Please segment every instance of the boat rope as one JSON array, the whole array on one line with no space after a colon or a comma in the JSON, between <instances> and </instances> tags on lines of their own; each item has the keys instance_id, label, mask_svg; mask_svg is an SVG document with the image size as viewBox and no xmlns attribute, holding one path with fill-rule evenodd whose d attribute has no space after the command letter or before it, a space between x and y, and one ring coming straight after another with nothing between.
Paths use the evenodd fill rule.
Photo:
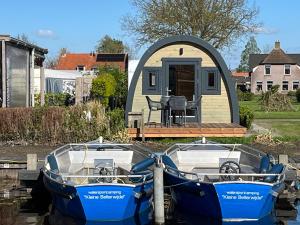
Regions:
<instances>
[{"instance_id":1,"label":"boat rope","mask_svg":"<svg viewBox=\"0 0 300 225\"><path fill-rule=\"evenodd\" d=\"M83 166L84 169L86 166L86 157L88 149L87 145L83 145L85 146L84 151L84 157L82 162ZM80 183L80 185L84 184L84 182L85 184L88 178L84 178L86 179L82 179ZM87 167L88 171L88 175L89 173L89 167Z\"/></svg>"}]
</instances>

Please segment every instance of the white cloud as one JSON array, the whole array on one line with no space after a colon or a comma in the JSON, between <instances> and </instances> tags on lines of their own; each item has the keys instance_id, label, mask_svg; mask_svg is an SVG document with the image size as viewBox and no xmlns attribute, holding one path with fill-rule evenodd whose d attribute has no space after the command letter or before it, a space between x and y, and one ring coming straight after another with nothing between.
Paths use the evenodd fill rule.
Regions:
<instances>
[{"instance_id":1,"label":"white cloud","mask_svg":"<svg viewBox=\"0 0 300 225\"><path fill-rule=\"evenodd\" d=\"M278 30L273 28L263 27L255 27L257 28L253 28L253 32L259 34L268 34L266 35L270 34L273 34L278 33Z\"/></svg>"},{"instance_id":2,"label":"white cloud","mask_svg":"<svg viewBox=\"0 0 300 225\"><path fill-rule=\"evenodd\" d=\"M37 30L36 34L38 37L45 38L55 38L56 36L54 32L55 31L53 31L49 29L40 29L38 30Z\"/></svg>"}]
</instances>

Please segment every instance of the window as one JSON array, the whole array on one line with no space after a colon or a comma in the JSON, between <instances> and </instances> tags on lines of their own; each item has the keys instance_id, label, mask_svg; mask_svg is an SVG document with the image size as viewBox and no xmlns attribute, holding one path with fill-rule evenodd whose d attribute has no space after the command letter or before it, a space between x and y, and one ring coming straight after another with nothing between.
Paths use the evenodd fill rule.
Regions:
<instances>
[{"instance_id":1,"label":"window","mask_svg":"<svg viewBox=\"0 0 300 225\"><path fill-rule=\"evenodd\" d=\"M150 87L154 87L156 84L156 74L152 72L149 72L149 85Z\"/></svg>"},{"instance_id":2,"label":"window","mask_svg":"<svg viewBox=\"0 0 300 225\"><path fill-rule=\"evenodd\" d=\"M221 86L220 88L221 81L221 77L217 68L212 68L206 67L208 68L203 68L202 83L202 94L207 95L219 95L221 92Z\"/></svg>"},{"instance_id":3,"label":"window","mask_svg":"<svg viewBox=\"0 0 300 225\"><path fill-rule=\"evenodd\" d=\"M286 75L290 75L291 73L291 68L289 67L292 67L288 64L285 64L284 67L284 74Z\"/></svg>"},{"instance_id":4,"label":"window","mask_svg":"<svg viewBox=\"0 0 300 225\"><path fill-rule=\"evenodd\" d=\"M282 90L287 91L288 89L288 81L283 81L282 84Z\"/></svg>"},{"instance_id":5,"label":"window","mask_svg":"<svg viewBox=\"0 0 300 225\"><path fill-rule=\"evenodd\" d=\"M265 75L270 75L271 73L271 65L265 65Z\"/></svg>"},{"instance_id":6,"label":"window","mask_svg":"<svg viewBox=\"0 0 300 225\"><path fill-rule=\"evenodd\" d=\"M267 81L267 90L271 90L271 89L273 85L273 81Z\"/></svg>"},{"instance_id":7,"label":"window","mask_svg":"<svg viewBox=\"0 0 300 225\"><path fill-rule=\"evenodd\" d=\"M293 81L293 90L295 90L299 89L299 81Z\"/></svg>"},{"instance_id":8,"label":"window","mask_svg":"<svg viewBox=\"0 0 300 225\"><path fill-rule=\"evenodd\" d=\"M263 91L262 90L262 83L264 82L258 81L256 83L256 88L257 92Z\"/></svg>"},{"instance_id":9,"label":"window","mask_svg":"<svg viewBox=\"0 0 300 225\"><path fill-rule=\"evenodd\" d=\"M76 69L78 71L84 71L85 70L85 66L81 65L78 65Z\"/></svg>"},{"instance_id":10,"label":"window","mask_svg":"<svg viewBox=\"0 0 300 225\"><path fill-rule=\"evenodd\" d=\"M213 72L209 72L208 75L208 88L215 88L215 73Z\"/></svg>"},{"instance_id":11,"label":"window","mask_svg":"<svg viewBox=\"0 0 300 225\"><path fill-rule=\"evenodd\" d=\"M161 68L157 67L145 67L143 71L142 82L142 94L145 95L154 95L161 94L161 79L160 74Z\"/></svg>"}]
</instances>

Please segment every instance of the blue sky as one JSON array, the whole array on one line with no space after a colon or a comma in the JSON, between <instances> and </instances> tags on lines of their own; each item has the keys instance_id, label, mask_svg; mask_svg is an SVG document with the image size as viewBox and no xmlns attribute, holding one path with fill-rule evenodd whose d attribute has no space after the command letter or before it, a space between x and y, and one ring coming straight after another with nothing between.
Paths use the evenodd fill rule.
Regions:
<instances>
[{"instance_id":1,"label":"blue sky","mask_svg":"<svg viewBox=\"0 0 300 225\"><path fill-rule=\"evenodd\" d=\"M89 52L93 50L98 40L106 34L119 39L123 40L131 46L135 42L129 37L125 36L120 24L121 17L129 13L134 13L133 9L128 0L88 0L82 1L60 0L42 1L32 0L24 1L21 0L17 1L5 1L1 3L0 18L1 23L0 30L0 34L9 34L13 36L20 34L25 34L38 45L49 49L50 56L56 55L59 49L66 46L72 52ZM262 22L262 27L256 35L255 34L260 49L268 48L272 48L275 40L280 40L282 48L287 52L292 53L300 53L300 29L297 28L300 20L300 15L299 11L300 5L300 0L259 0L253 1L249 0L249 4L255 3L260 11L257 21ZM223 51L222 54L230 68L234 68L238 65L241 51L243 50L246 40L241 38L237 44L229 49ZM141 55L145 49L141 49L137 55Z\"/></svg>"}]
</instances>

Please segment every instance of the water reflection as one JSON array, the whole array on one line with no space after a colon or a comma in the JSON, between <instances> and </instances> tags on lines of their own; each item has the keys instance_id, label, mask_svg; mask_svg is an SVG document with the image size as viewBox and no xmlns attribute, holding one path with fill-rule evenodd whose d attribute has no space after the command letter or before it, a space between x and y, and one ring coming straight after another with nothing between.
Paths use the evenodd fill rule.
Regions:
<instances>
[{"instance_id":1,"label":"water reflection","mask_svg":"<svg viewBox=\"0 0 300 225\"><path fill-rule=\"evenodd\" d=\"M187 225L267 225L278 224L278 221L275 216L270 215L258 221L252 221L232 222L228 221L225 222L223 221L210 218L207 218L189 214L176 209L171 216L174 218L169 219L167 222L168 225L174 224Z\"/></svg>"},{"instance_id":2,"label":"water reflection","mask_svg":"<svg viewBox=\"0 0 300 225\"><path fill-rule=\"evenodd\" d=\"M49 216L46 216L44 220L44 225L147 225L152 223L152 218L153 210L150 210L146 211L138 216L134 218L130 218L122 221L107 221L103 222L87 221L80 220L69 217L63 215L57 210L52 210Z\"/></svg>"},{"instance_id":3,"label":"water reflection","mask_svg":"<svg viewBox=\"0 0 300 225\"><path fill-rule=\"evenodd\" d=\"M274 216L268 216L258 221L229 222L225 222L218 220L210 218L206 218L188 214L175 210L173 214L166 220L166 225L269 225L292 224L299 224L299 222L293 223L288 222L288 223L280 221ZM64 216L57 210L53 210L50 215L45 217L44 225L145 225L154 224L152 216L153 211L148 211L142 214L138 217L129 219L123 221L101 222L90 222L82 221L68 217Z\"/></svg>"}]
</instances>

